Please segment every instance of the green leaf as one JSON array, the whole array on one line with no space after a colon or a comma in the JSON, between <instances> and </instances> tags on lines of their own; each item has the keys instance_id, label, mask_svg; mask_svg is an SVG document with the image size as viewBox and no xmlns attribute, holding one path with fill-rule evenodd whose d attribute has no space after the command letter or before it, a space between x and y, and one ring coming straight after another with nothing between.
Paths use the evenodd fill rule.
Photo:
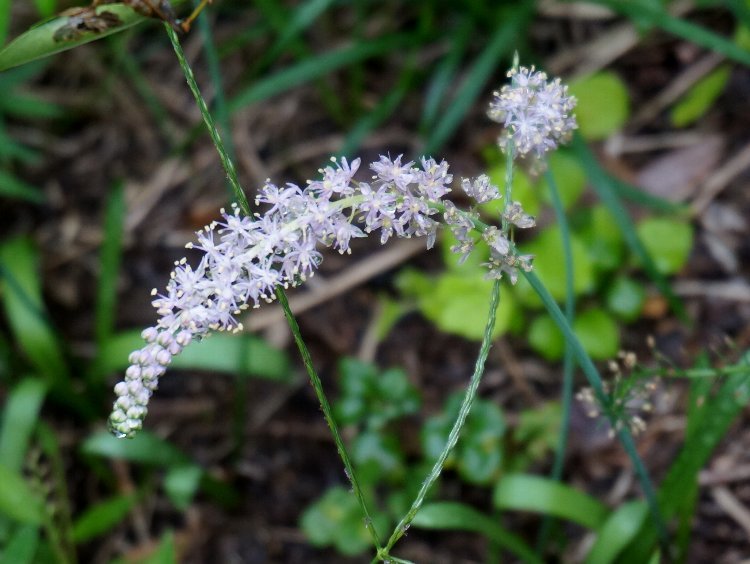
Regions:
<instances>
[{"instance_id":1,"label":"green leaf","mask_svg":"<svg viewBox=\"0 0 750 564\"><path fill-rule=\"evenodd\" d=\"M520 537L507 530L500 525L495 517L490 517L465 504L453 502L435 502L424 505L415 517L412 523L414 527L433 530L466 531L478 533L483 535L498 545L508 550L523 561L528 563L541 564L542 560L533 551Z\"/></svg>"},{"instance_id":2,"label":"green leaf","mask_svg":"<svg viewBox=\"0 0 750 564\"><path fill-rule=\"evenodd\" d=\"M133 494L117 496L87 507L83 513L74 520L72 532L73 540L77 543L83 543L102 535L111 530L125 518L138 501L138 495Z\"/></svg>"},{"instance_id":3,"label":"green leaf","mask_svg":"<svg viewBox=\"0 0 750 564\"><path fill-rule=\"evenodd\" d=\"M582 194L586 185L586 177L585 172L573 154L568 150L562 149L558 149L551 154L548 160L549 170L554 177L563 206L566 210L576 203ZM550 204L551 200L548 190L542 190L543 179L541 179L535 184L535 189L541 192L543 199Z\"/></svg>"},{"instance_id":4,"label":"green leaf","mask_svg":"<svg viewBox=\"0 0 750 564\"><path fill-rule=\"evenodd\" d=\"M668 301L672 309L683 321L689 322L681 301L677 297L665 277L657 268L653 259L638 235L631 219L619 198L617 191L618 184L601 167L593 154L583 141L580 136L576 135L573 140L573 148L583 166L586 170L593 187L612 216L624 239L629 249L641 262L648 275Z\"/></svg>"},{"instance_id":5,"label":"green leaf","mask_svg":"<svg viewBox=\"0 0 750 564\"><path fill-rule=\"evenodd\" d=\"M397 479L404 474L404 458L400 448L398 440L394 435L373 431L365 431L356 437L351 447L350 454L357 471L357 475L362 483L376 483L383 479Z\"/></svg>"},{"instance_id":6,"label":"green leaf","mask_svg":"<svg viewBox=\"0 0 750 564\"><path fill-rule=\"evenodd\" d=\"M613 314L627 322L634 322L640 315L645 302L646 294L642 284L628 277L621 275L616 278L611 284L607 290L605 296L607 307Z\"/></svg>"},{"instance_id":7,"label":"green leaf","mask_svg":"<svg viewBox=\"0 0 750 564\"><path fill-rule=\"evenodd\" d=\"M481 274L473 270L467 273L447 272L437 277L425 293L418 295L418 306L421 313L443 331L476 341L481 341L487 319L487 300L492 288L493 282L482 278ZM496 323L494 328L493 337L497 337L508 329L515 307L509 292L504 292L498 307Z\"/></svg>"},{"instance_id":8,"label":"green leaf","mask_svg":"<svg viewBox=\"0 0 750 564\"><path fill-rule=\"evenodd\" d=\"M561 246L562 234L559 226L553 225L541 231L536 238L522 247L522 252L534 255L534 270L555 299L561 302L565 299L567 289L565 279L566 266ZM573 261L574 289L575 296L590 292L594 286L594 271L592 262L581 239L575 235L571 235L571 249ZM538 307L542 304L527 282L521 279L516 286L516 294L524 304L534 307Z\"/></svg>"},{"instance_id":9,"label":"green leaf","mask_svg":"<svg viewBox=\"0 0 750 564\"><path fill-rule=\"evenodd\" d=\"M39 528L35 525L24 525L16 528L13 534L3 548L0 558L0 564L33 564L40 561L35 559L39 542Z\"/></svg>"},{"instance_id":10,"label":"green leaf","mask_svg":"<svg viewBox=\"0 0 750 564\"><path fill-rule=\"evenodd\" d=\"M146 431L141 431L132 439L119 439L107 432L102 431L92 435L85 440L81 448L84 454L124 460L157 466L169 467L182 466L189 462L188 457L178 449L166 441Z\"/></svg>"},{"instance_id":11,"label":"green leaf","mask_svg":"<svg viewBox=\"0 0 750 564\"><path fill-rule=\"evenodd\" d=\"M248 105L270 98L295 87L330 73L343 67L396 50L402 49L406 44L409 37L405 35L387 35L374 40L359 42L306 58L302 61L265 78L254 82L252 85L238 93L228 104L229 110L233 112Z\"/></svg>"},{"instance_id":12,"label":"green leaf","mask_svg":"<svg viewBox=\"0 0 750 564\"><path fill-rule=\"evenodd\" d=\"M36 492L31 489L27 483L19 474L0 463L0 513L14 520L24 523L37 525L43 521L43 504Z\"/></svg>"},{"instance_id":13,"label":"green leaf","mask_svg":"<svg viewBox=\"0 0 750 564\"><path fill-rule=\"evenodd\" d=\"M55 40L55 34L71 22L71 18L67 16L59 16L33 27L13 40L0 51L0 71L70 49L131 27L145 20L144 16L139 15L129 7L122 4L109 4L96 9L97 14L104 12L109 12L116 15L120 19L120 24L100 33L90 32L82 32L80 36L68 41L62 40Z\"/></svg>"},{"instance_id":14,"label":"green leaf","mask_svg":"<svg viewBox=\"0 0 750 564\"><path fill-rule=\"evenodd\" d=\"M371 545L372 541L364 525L360 508L353 494L341 487L332 487L324 495L306 509L301 518L300 526L307 539L315 546L322 547L332 545L341 553L348 556L354 556L364 553ZM384 530L387 524L382 517L374 516L378 530Z\"/></svg>"},{"instance_id":15,"label":"green leaf","mask_svg":"<svg viewBox=\"0 0 750 564\"><path fill-rule=\"evenodd\" d=\"M521 411L517 424L512 434L513 443L520 446L509 460L507 470L515 472L522 472L532 463L544 460L547 455L556 448L562 420L562 407L559 402L551 401L534 408Z\"/></svg>"},{"instance_id":16,"label":"green leaf","mask_svg":"<svg viewBox=\"0 0 750 564\"><path fill-rule=\"evenodd\" d=\"M576 316L573 325L576 335L583 347L592 359L601 360L612 359L620 349L620 336L618 327L614 320L604 311L598 308L591 308Z\"/></svg>"},{"instance_id":17,"label":"green leaf","mask_svg":"<svg viewBox=\"0 0 750 564\"><path fill-rule=\"evenodd\" d=\"M14 335L29 360L46 380L54 382L67 379L67 368L58 340L50 325L43 307L37 252L30 240L23 238L16 238L4 242L0 248L0 288L2 292L6 315Z\"/></svg>"},{"instance_id":18,"label":"green leaf","mask_svg":"<svg viewBox=\"0 0 750 564\"><path fill-rule=\"evenodd\" d=\"M181 369L189 369L218 371L285 381L291 378L289 361L285 352L273 348L262 340L251 335L234 335L218 333L200 342L191 343L182 353L174 357L171 367ZM144 344L139 332L125 332L114 336L107 340L100 356L101 362L100 371L104 374L122 371L128 366L128 355L134 350L141 348Z\"/></svg>"},{"instance_id":19,"label":"green leaf","mask_svg":"<svg viewBox=\"0 0 750 564\"><path fill-rule=\"evenodd\" d=\"M168 469L164 479L164 488L167 495L175 506L182 511L186 510L192 502L196 493L201 485L201 480L204 473L200 466L193 464L186 464L188 465L175 466Z\"/></svg>"},{"instance_id":20,"label":"green leaf","mask_svg":"<svg viewBox=\"0 0 750 564\"><path fill-rule=\"evenodd\" d=\"M499 406L489 401L477 399L467 419L460 438L445 464L446 468L456 467L460 475L465 481L475 484L489 484L494 480L501 470L503 459L502 439L506 429L505 421ZM448 398L443 413L427 420L422 429L421 438L423 452L426 460L434 461L439 457L448 440L449 433L457 417L463 397L461 393L455 393Z\"/></svg>"},{"instance_id":21,"label":"green leaf","mask_svg":"<svg viewBox=\"0 0 750 564\"><path fill-rule=\"evenodd\" d=\"M100 254L100 272L97 287L95 317L95 330L98 355L102 353L113 329L117 302L117 284L122 252L122 238L125 214L124 189L122 182L117 182L112 188L107 199L104 223L104 236Z\"/></svg>"},{"instance_id":22,"label":"green leaf","mask_svg":"<svg viewBox=\"0 0 750 564\"><path fill-rule=\"evenodd\" d=\"M44 196L37 187L28 184L16 178L16 177L5 171L0 170L0 197L23 200L33 203L42 203L44 200Z\"/></svg>"},{"instance_id":23,"label":"green leaf","mask_svg":"<svg viewBox=\"0 0 750 564\"><path fill-rule=\"evenodd\" d=\"M615 74L608 71L603 71L578 80L570 84L569 91L578 101L575 111L581 133L587 140L596 140L605 139L622 128L627 121L629 114L629 96L626 88L621 79Z\"/></svg>"},{"instance_id":24,"label":"green leaf","mask_svg":"<svg viewBox=\"0 0 750 564\"><path fill-rule=\"evenodd\" d=\"M20 471L27 452L29 439L36 425L40 410L46 390L45 385L39 380L31 378L26 378L11 391L4 408L2 415L2 426L0 430L0 460L5 467L13 471Z\"/></svg>"},{"instance_id":25,"label":"green leaf","mask_svg":"<svg viewBox=\"0 0 750 564\"><path fill-rule=\"evenodd\" d=\"M177 564L178 560L177 551L175 546L174 535L171 531L169 531L163 534L160 542L156 550L149 556L144 559L139 561L138 564Z\"/></svg>"},{"instance_id":26,"label":"green leaf","mask_svg":"<svg viewBox=\"0 0 750 564\"><path fill-rule=\"evenodd\" d=\"M565 344L562 334L553 320L547 315L541 315L534 318L528 330L528 338L529 344L535 352L544 358L549 361L556 361L562 358L564 352Z\"/></svg>"},{"instance_id":27,"label":"green leaf","mask_svg":"<svg viewBox=\"0 0 750 564\"><path fill-rule=\"evenodd\" d=\"M612 213L603 205L599 204L585 210L574 218L575 229L577 234L587 247L588 253L598 270L603 271L610 271L619 269L623 263L625 255L625 249L623 236Z\"/></svg>"},{"instance_id":28,"label":"green leaf","mask_svg":"<svg viewBox=\"0 0 750 564\"><path fill-rule=\"evenodd\" d=\"M511 49L518 32L530 11L531 4L525 2L511 16L497 26L483 51L475 60L473 64L466 72L465 77L458 87L454 97L434 129L430 134L423 151L424 154L431 154L439 150L450 137L464 119L469 109L475 106L477 98L483 90L487 82L498 65L500 58Z\"/></svg>"},{"instance_id":29,"label":"green leaf","mask_svg":"<svg viewBox=\"0 0 750 564\"><path fill-rule=\"evenodd\" d=\"M693 245L693 228L687 221L668 218L647 218L638 224L636 228L638 236L653 259L656 267L661 274L674 274L681 270L686 263Z\"/></svg>"},{"instance_id":30,"label":"green leaf","mask_svg":"<svg viewBox=\"0 0 750 564\"><path fill-rule=\"evenodd\" d=\"M619 554L631 541L648 518L648 505L642 501L633 501L625 503L612 513L598 532L596 541L586 557L585 564L612 564Z\"/></svg>"},{"instance_id":31,"label":"green leaf","mask_svg":"<svg viewBox=\"0 0 750 564\"><path fill-rule=\"evenodd\" d=\"M541 477L523 474L508 474L501 478L496 487L493 494L493 502L496 508L505 510L509 509L534 512L550 515L571 521L593 530L600 529L610 511L600 502L588 495L563 484Z\"/></svg>"},{"instance_id":32,"label":"green leaf","mask_svg":"<svg viewBox=\"0 0 750 564\"><path fill-rule=\"evenodd\" d=\"M730 77L731 69L729 65L722 65L696 83L672 109L670 113L670 121L674 127L685 127L691 125L699 119L707 112L722 93Z\"/></svg>"}]
</instances>

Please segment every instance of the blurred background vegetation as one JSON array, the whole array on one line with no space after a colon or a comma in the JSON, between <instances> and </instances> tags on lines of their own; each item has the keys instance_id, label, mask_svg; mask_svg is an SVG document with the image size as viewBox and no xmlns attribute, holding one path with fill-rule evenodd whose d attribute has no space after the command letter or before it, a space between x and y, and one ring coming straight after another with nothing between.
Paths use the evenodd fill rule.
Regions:
<instances>
[{"instance_id":1,"label":"blurred background vegetation","mask_svg":"<svg viewBox=\"0 0 750 564\"><path fill-rule=\"evenodd\" d=\"M0 72L0 402L0 562L367 562L368 536L314 397L301 370L280 311L274 305L248 314L243 336L217 335L181 355L154 397L145 432L132 441L116 441L105 429L114 384L153 316L149 290L163 287L173 262L185 255L184 244L231 201L231 193L163 28L157 21L134 17L132 27L89 44ZM571 225L576 305L574 328L589 354L604 365L622 350L635 351L645 367L742 367L750 316L747 173L750 162L750 6L743 1L456 2L216 0L181 40L250 197L265 180L304 182L333 154L372 160L381 153L445 157L457 177L486 172L502 184L504 164L495 144L499 130L483 114L493 91L503 83L514 52L568 82L578 99L579 136L549 163ZM438 488L395 553L418 562L497 562L504 550L525 561L636 562L652 555L654 540L631 468L604 424L574 402L563 484L547 480L560 424L560 385L565 342L527 284L503 292L493 348L479 401ZM443 444L471 369L485 320L490 283L482 279L481 255L457 266L446 237L432 253L407 240L380 249L375 241L357 241L353 258L327 254L320 275L290 299L330 394L383 533L402 514ZM689 382L667 378L651 387L639 449L657 483L663 511L670 520L675 560L733 562L748 553L750 435L742 424L749 385L744 370L714 370ZM544 178L518 171L513 192L540 225L520 242L551 294L562 303L567 298L560 235ZM0 38L6 43L37 23L75 5L61 0L0 1ZM629 403L649 381L627 373L633 383L611 382L628 418L644 410ZM561 517L539 543L540 515ZM11 47L0 53L0 68L13 66ZM173 2L179 14L190 12L188 3Z\"/></svg>"}]
</instances>

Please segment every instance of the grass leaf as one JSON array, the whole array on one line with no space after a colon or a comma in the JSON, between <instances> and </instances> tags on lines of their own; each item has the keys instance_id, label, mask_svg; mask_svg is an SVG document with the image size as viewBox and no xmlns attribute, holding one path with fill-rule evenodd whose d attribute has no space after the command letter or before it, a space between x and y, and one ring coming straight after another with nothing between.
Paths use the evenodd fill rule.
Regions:
<instances>
[{"instance_id":1,"label":"grass leaf","mask_svg":"<svg viewBox=\"0 0 750 564\"><path fill-rule=\"evenodd\" d=\"M491 540L499 546L507 549L523 561L529 563L540 564L542 560L534 552L520 537L508 531L497 523L497 519L488 516L465 504L454 502L435 502L424 505L411 524L418 528L434 530L467 531L481 534Z\"/></svg>"}]
</instances>

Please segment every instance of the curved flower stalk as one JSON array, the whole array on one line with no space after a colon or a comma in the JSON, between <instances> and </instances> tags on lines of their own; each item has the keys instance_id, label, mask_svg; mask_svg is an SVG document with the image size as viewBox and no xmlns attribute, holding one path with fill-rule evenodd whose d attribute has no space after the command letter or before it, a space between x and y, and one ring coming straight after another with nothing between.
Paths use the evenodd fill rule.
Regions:
<instances>
[{"instance_id":1,"label":"curved flower stalk","mask_svg":"<svg viewBox=\"0 0 750 564\"><path fill-rule=\"evenodd\" d=\"M517 202L507 201L501 218L502 230L479 223L476 210L462 211L443 198L450 190L453 179L447 162L423 157L418 164L382 156L368 166L374 174L368 183L353 180L362 161L341 159L320 170L321 179L308 182L305 188L290 183L280 187L267 180L255 203L269 206L265 213L248 217L236 206L221 212L222 217L197 233L197 242L186 245L203 253L197 267L188 266L186 259L177 262L164 293L152 292L159 319L155 325L142 332L146 345L130 354L124 380L115 386L116 399L109 422L112 432L119 437L131 437L142 427L149 399L173 357L194 340L199 340L216 331L242 331L238 316L246 309L274 300L277 287L295 287L313 275L322 260L319 245L350 253L350 241L379 229L381 245L393 237L425 236L428 249L434 245L441 217L458 241L453 250L465 258L481 238L491 249L488 278L499 279L505 276L514 284L520 270L530 271L532 257L518 254L512 241L511 227L532 228L534 221ZM551 148L575 125L572 118L564 114L574 103L559 82L545 83L546 75L525 70L511 72L513 86L503 88L492 106L489 114L506 119L506 143L501 145L512 150L509 158L533 149L539 156ZM478 205L502 196L486 175L460 182L465 193ZM545 99L556 106L543 121L540 105ZM528 126L536 123L533 134Z\"/></svg>"}]
</instances>

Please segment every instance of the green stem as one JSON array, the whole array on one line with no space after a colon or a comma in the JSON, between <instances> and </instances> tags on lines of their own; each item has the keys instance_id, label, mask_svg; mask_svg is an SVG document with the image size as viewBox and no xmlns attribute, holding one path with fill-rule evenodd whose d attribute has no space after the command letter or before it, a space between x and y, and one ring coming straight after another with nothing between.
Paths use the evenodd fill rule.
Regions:
<instances>
[{"instance_id":1,"label":"green stem","mask_svg":"<svg viewBox=\"0 0 750 564\"><path fill-rule=\"evenodd\" d=\"M353 466L346 450L337 425L333 417L332 410L326 396L320 379L315 369L308 349L301 335L297 321L292 314L284 291L279 286L276 291L276 295L282 307L311 382L320 403L324 416L333 436L339 454L344 464L347 475L352 485L354 493L360 505L364 515L366 527L370 534L377 550L381 551L381 546L371 517L368 511L362 490L354 472Z\"/></svg>"},{"instance_id":2,"label":"green stem","mask_svg":"<svg viewBox=\"0 0 750 564\"><path fill-rule=\"evenodd\" d=\"M301 355L313 387L324 412L324 416L332 432L340 456L344 464L346 471L364 515L366 527L378 552L382 549L352 465L332 414L331 408L323 389L322 384L313 366L309 352L301 336L297 322L290 308L284 290L277 286L276 295L283 310ZM215 123L201 94L190 66L185 57L176 34L172 28L165 24L165 28L170 39L191 91L195 98L220 158L235 195L243 212L248 216L252 215L249 203L239 183L235 169L218 132Z\"/></svg>"},{"instance_id":3,"label":"green stem","mask_svg":"<svg viewBox=\"0 0 750 564\"><path fill-rule=\"evenodd\" d=\"M199 89L192 70L181 47L176 32L165 22L165 28L184 74L189 87L193 94L211 138L216 148L234 194L241 208L248 216L252 216L249 202L240 185L234 165L228 154L217 128L216 124Z\"/></svg>"},{"instance_id":4,"label":"green stem","mask_svg":"<svg viewBox=\"0 0 750 564\"><path fill-rule=\"evenodd\" d=\"M564 335L565 340L571 347L576 360L586 376L603 411L610 421L612 428L616 430L618 438L631 461L648 503L660 541L664 558L668 559L670 554L667 528L656 497L654 488L644 464L637 451L631 434L626 425L622 425L613 409L612 400L604 389L601 377L590 358L575 335L570 325L554 299L534 272L521 272L540 298L549 313Z\"/></svg>"},{"instance_id":5,"label":"green stem","mask_svg":"<svg viewBox=\"0 0 750 564\"><path fill-rule=\"evenodd\" d=\"M421 487L409 510L395 528L385 547L378 554L377 558L384 560L389 560L389 551L400 538L405 534L424 501L426 494L438 478L446 460L459 439L460 433L473 404L484 370L484 366L491 346L500 294L500 280L496 280L493 285L490 301L489 316L479 354L476 361L474 371L462 402L458 416L450 432L447 443Z\"/></svg>"},{"instance_id":6,"label":"green stem","mask_svg":"<svg viewBox=\"0 0 750 564\"><path fill-rule=\"evenodd\" d=\"M566 339L563 369L563 380L561 398L562 410L559 436L551 474L552 480L561 482L569 433L571 411L573 395L573 378L575 363L571 346ZM545 175L549 188L556 219L560 227L565 268L566 299L565 304L565 316L569 324L573 323L575 311L574 277L573 260L569 225L557 185L551 172L547 171ZM546 516L541 527L536 552L543 556L548 540L553 521L551 517Z\"/></svg>"}]
</instances>

